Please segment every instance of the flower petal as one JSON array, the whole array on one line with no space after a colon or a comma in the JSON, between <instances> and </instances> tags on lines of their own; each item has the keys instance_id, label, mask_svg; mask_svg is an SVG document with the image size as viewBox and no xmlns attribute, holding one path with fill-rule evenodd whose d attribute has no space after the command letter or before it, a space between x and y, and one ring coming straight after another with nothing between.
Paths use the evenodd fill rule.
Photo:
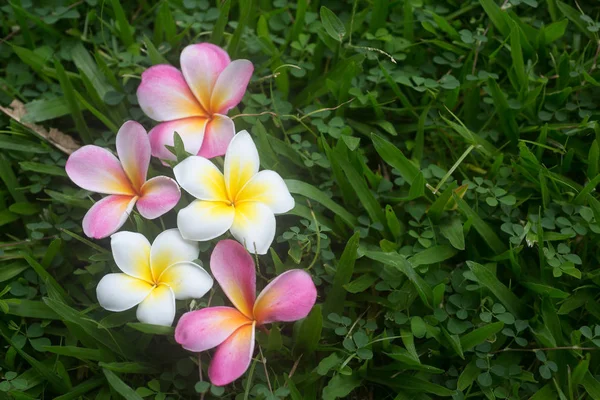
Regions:
<instances>
[{"instance_id":1,"label":"flower petal","mask_svg":"<svg viewBox=\"0 0 600 400\"><path fill-rule=\"evenodd\" d=\"M181 196L179 187L175 180L165 176L157 176L145 182L141 188L141 194L137 203L137 209L144 218L149 219L154 219L161 216L176 206Z\"/></svg>"},{"instance_id":2,"label":"flower petal","mask_svg":"<svg viewBox=\"0 0 600 400\"><path fill-rule=\"evenodd\" d=\"M141 302L152 290L153 286L145 281L132 277L124 273L112 273L104 276L100 281L96 289L97 297L99 304L105 309L109 311L118 312L132 308Z\"/></svg>"},{"instance_id":3,"label":"flower petal","mask_svg":"<svg viewBox=\"0 0 600 400\"><path fill-rule=\"evenodd\" d=\"M213 275L218 282L224 292L237 309L249 318L253 318L252 311L256 294L256 280L255 265L251 256L238 242L231 240L221 240L215 247L211 255L210 266Z\"/></svg>"},{"instance_id":4,"label":"flower petal","mask_svg":"<svg viewBox=\"0 0 600 400\"><path fill-rule=\"evenodd\" d=\"M226 385L237 379L245 373L251 363L255 342L255 322L250 325L245 325L237 329L227 340L220 344L215 353L209 367L208 372L209 378L213 385L222 386Z\"/></svg>"},{"instance_id":5,"label":"flower petal","mask_svg":"<svg viewBox=\"0 0 600 400\"><path fill-rule=\"evenodd\" d=\"M139 321L144 323L156 325L171 326L175 316L176 308L174 295L171 289L165 285L156 286L139 305L136 312L136 315Z\"/></svg>"},{"instance_id":6,"label":"flower petal","mask_svg":"<svg viewBox=\"0 0 600 400\"><path fill-rule=\"evenodd\" d=\"M138 198L137 196L110 195L95 203L85 215L82 223L84 232L88 237L96 239L102 239L116 232L125 223L135 204Z\"/></svg>"},{"instance_id":7,"label":"flower petal","mask_svg":"<svg viewBox=\"0 0 600 400\"><path fill-rule=\"evenodd\" d=\"M251 179L238 194L235 200L236 205L242 202L249 201L254 201L259 202L268 206L274 214L279 214L284 213L292 209L295 204L294 200L280 175L273 171L267 170L263 170L254 175Z\"/></svg>"},{"instance_id":8,"label":"flower petal","mask_svg":"<svg viewBox=\"0 0 600 400\"><path fill-rule=\"evenodd\" d=\"M150 255L150 265L155 281L160 277L164 270L176 263L181 262L192 261L198 258L199 252L199 247L198 243L184 239L178 229L170 229L164 231L157 236L152 245Z\"/></svg>"},{"instance_id":9,"label":"flower petal","mask_svg":"<svg viewBox=\"0 0 600 400\"><path fill-rule=\"evenodd\" d=\"M195 116L203 116L207 114L190 90L181 72L175 67L168 65L157 65L147 69L142 74L142 80L137 90L137 96L139 104L145 114L154 120L159 121L166 121Z\"/></svg>"},{"instance_id":10,"label":"flower petal","mask_svg":"<svg viewBox=\"0 0 600 400\"><path fill-rule=\"evenodd\" d=\"M254 69L253 64L248 60L240 59L232 62L227 66L219 76L214 87L211 98L210 111L225 114L232 108L238 105L242 99L245 93Z\"/></svg>"},{"instance_id":11,"label":"flower petal","mask_svg":"<svg viewBox=\"0 0 600 400\"><path fill-rule=\"evenodd\" d=\"M286 271L277 277L265 287L256 300L254 307L254 315L256 320L259 325L279 321L286 322L295 321L300 319L306 317L314 305L316 300L317 292L311 277L307 272L297 269Z\"/></svg>"},{"instance_id":12,"label":"flower petal","mask_svg":"<svg viewBox=\"0 0 600 400\"><path fill-rule=\"evenodd\" d=\"M116 139L116 149L123 168L133 187L136 190L140 189L146 180L147 173L150 162L151 154L150 143L146 131L141 124L134 121L127 121L122 125L117 134Z\"/></svg>"},{"instance_id":13,"label":"flower petal","mask_svg":"<svg viewBox=\"0 0 600 400\"><path fill-rule=\"evenodd\" d=\"M256 202L243 202L235 206L235 217L230 230L233 235L240 243L244 244L248 251L254 254L266 254L275 236L276 224L274 214L266 205Z\"/></svg>"},{"instance_id":14,"label":"flower petal","mask_svg":"<svg viewBox=\"0 0 600 400\"><path fill-rule=\"evenodd\" d=\"M213 114L211 119L206 128L204 140L200 149L197 155L207 158L212 158L217 156L221 156L225 154L228 146L235 134L235 127L233 121L227 116L219 114Z\"/></svg>"},{"instance_id":15,"label":"flower petal","mask_svg":"<svg viewBox=\"0 0 600 400\"><path fill-rule=\"evenodd\" d=\"M190 351L199 352L207 350L219 345L234 333L239 327L252 323L252 321L235 309L231 307L208 307L196 311L188 312L182 315L177 324L175 331L175 340L184 348Z\"/></svg>"},{"instance_id":16,"label":"flower petal","mask_svg":"<svg viewBox=\"0 0 600 400\"><path fill-rule=\"evenodd\" d=\"M196 200L179 212L177 218L178 227L185 238L197 241L205 241L213 239L221 235L231 228L235 212L233 207L224 202Z\"/></svg>"},{"instance_id":17,"label":"flower petal","mask_svg":"<svg viewBox=\"0 0 600 400\"><path fill-rule=\"evenodd\" d=\"M111 153L107 150L97 146L91 145L87 145L82 147L71 154L66 163L65 169L70 179L77 185L83 189L99 193L108 194L134 195L135 192L118 159Z\"/></svg>"},{"instance_id":18,"label":"flower petal","mask_svg":"<svg viewBox=\"0 0 600 400\"><path fill-rule=\"evenodd\" d=\"M161 123L152 129L148 134L153 156L163 160L176 160L175 155L168 150L165 146L174 146L174 133L177 132L180 136L183 142L185 151L193 155L197 154L201 147L203 142L208 119L204 117L190 117Z\"/></svg>"},{"instance_id":19,"label":"flower petal","mask_svg":"<svg viewBox=\"0 0 600 400\"><path fill-rule=\"evenodd\" d=\"M158 280L161 284L165 284L169 286L173 292L177 300L199 298L205 295L211 288L213 284L213 279L205 270L196 263L186 261L174 264L164 270Z\"/></svg>"},{"instance_id":20,"label":"flower petal","mask_svg":"<svg viewBox=\"0 0 600 400\"><path fill-rule=\"evenodd\" d=\"M244 130L235 135L228 147L224 164L224 172L225 182L230 199L235 199L238 193L244 186L258 171L260 162L256 147L248 132Z\"/></svg>"},{"instance_id":21,"label":"flower petal","mask_svg":"<svg viewBox=\"0 0 600 400\"><path fill-rule=\"evenodd\" d=\"M231 61L227 53L219 47L209 43L200 43L185 47L180 56L180 62L183 75L191 90L202 105L205 110L210 110L210 101L213 88L220 74Z\"/></svg>"},{"instance_id":22,"label":"flower petal","mask_svg":"<svg viewBox=\"0 0 600 400\"><path fill-rule=\"evenodd\" d=\"M175 166L173 170L176 179L183 189L198 199L202 200L217 201L228 201L223 174L219 170L213 163L205 158L196 156L192 156L187 158Z\"/></svg>"},{"instance_id":23,"label":"flower petal","mask_svg":"<svg viewBox=\"0 0 600 400\"><path fill-rule=\"evenodd\" d=\"M150 243L145 236L139 233L125 231L116 233L111 236L111 248L114 260L119 269L130 276L152 283L153 281L150 265L150 255L151 247Z\"/></svg>"}]
</instances>

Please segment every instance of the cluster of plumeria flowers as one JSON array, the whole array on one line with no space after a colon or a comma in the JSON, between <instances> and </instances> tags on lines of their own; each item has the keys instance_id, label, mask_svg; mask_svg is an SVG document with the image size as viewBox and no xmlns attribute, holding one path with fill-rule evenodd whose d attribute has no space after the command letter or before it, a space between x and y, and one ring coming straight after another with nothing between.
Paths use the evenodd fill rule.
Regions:
<instances>
[{"instance_id":1,"label":"cluster of plumeria flowers","mask_svg":"<svg viewBox=\"0 0 600 400\"><path fill-rule=\"evenodd\" d=\"M176 300L200 299L213 287L213 277L195 261L199 255L199 242L215 239L229 231L237 241L226 239L217 243L210 257L210 268L213 276L234 307L209 307L186 313L179 320L175 330L175 340L187 350L199 352L217 347L207 372L214 385L226 385L243 375L252 360L255 328L273 322L292 322L306 317L316 302L316 288L309 274L301 269L290 270L273 279L256 298L255 264L250 254L265 254L274 240L276 228L275 215L286 213L294 207L294 200L280 174L267 170L259 171L259 155L251 136L245 130L235 134L234 122L225 114L240 103L253 72L253 64L247 60L231 60L224 50L212 44L202 43L185 47L180 56L181 70L169 65L153 66L144 72L137 93L139 104L147 116L160 123L147 133L143 126L134 121L124 122L116 136L116 156L106 149L92 145L83 146L69 157L65 168L70 180L85 190L107 195L92 206L83 219L83 231L89 238L100 239L110 236L114 260L121 272L107 274L97 285L97 300L105 310L120 312L137 306L136 317L143 323L172 326L176 315ZM135 205L142 218L156 219L170 211L181 201L180 187L196 199L177 213L177 229L168 229L159 234L151 244L144 235L134 232L116 232L124 225ZM173 167L174 179L164 176L148 178L151 156L170 163L177 160L168 148L174 145L176 133L180 136L186 152L193 154ZM223 172L209 159L225 155Z\"/></svg>"}]
</instances>

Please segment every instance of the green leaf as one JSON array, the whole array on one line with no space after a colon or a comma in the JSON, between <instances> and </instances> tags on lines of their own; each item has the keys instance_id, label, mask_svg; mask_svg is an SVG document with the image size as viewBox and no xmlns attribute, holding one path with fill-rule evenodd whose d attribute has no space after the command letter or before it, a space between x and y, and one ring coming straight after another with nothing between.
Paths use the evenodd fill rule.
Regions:
<instances>
[{"instance_id":1,"label":"green leaf","mask_svg":"<svg viewBox=\"0 0 600 400\"><path fill-rule=\"evenodd\" d=\"M371 259L393 267L397 269L407 277L415 287L423 303L431 308L433 297L433 293L431 288L420 275L418 275L408 260L403 256L397 253L387 253L372 251L365 251L364 254L366 257Z\"/></svg>"},{"instance_id":2,"label":"green leaf","mask_svg":"<svg viewBox=\"0 0 600 400\"><path fill-rule=\"evenodd\" d=\"M154 366L152 364L139 362L104 362L100 361L98 365L103 368L119 373L136 374L156 374L159 370Z\"/></svg>"},{"instance_id":3,"label":"green leaf","mask_svg":"<svg viewBox=\"0 0 600 400\"><path fill-rule=\"evenodd\" d=\"M385 217L382 208L367 185L364 178L363 174L358 172L344 156L338 153L334 155L334 159L338 162L347 177L350 184L354 189L360 201L373 222L378 222L385 225Z\"/></svg>"},{"instance_id":4,"label":"green leaf","mask_svg":"<svg viewBox=\"0 0 600 400\"><path fill-rule=\"evenodd\" d=\"M320 16L322 24L328 34L337 41L342 42L343 38L346 34L346 30L344 25L336 15L331 10L324 6L321 6L320 11Z\"/></svg>"},{"instance_id":5,"label":"green leaf","mask_svg":"<svg viewBox=\"0 0 600 400\"><path fill-rule=\"evenodd\" d=\"M111 371L105 368L101 369L110 385L113 389L127 400L142 400L143 398L136 393L133 389L124 382L115 374Z\"/></svg>"},{"instance_id":6,"label":"green leaf","mask_svg":"<svg viewBox=\"0 0 600 400\"><path fill-rule=\"evenodd\" d=\"M453 192L453 198L457 203L459 209L466 219L471 220L472 224L475 229L489 246L496 254L500 254L506 251L506 247L491 227L462 199Z\"/></svg>"},{"instance_id":7,"label":"green leaf","mask_svg":"<svg viewBox=\"0 0 600 400\"><path fill-rule=\"evenodd\" d=\"M362 381L358 376L353 375L347 375L337 374L328 382L327 386L323 389L322 396L322 400L334 400L340 398L344 398L349 395L352 391L361 385Z\"/></svg>"},{"instance_id":8,"label":"green leaf","mask_svg":"<svg viewBox=\"0 0 600 400\"><path fill-rule=\"evenodd\" d=\"M421 171L407 158L404 155L401 150L396 147L391 143L375 133L374 132L371 136L375 149L385 162L397 170L398 170L402 177L411 185Z\"/></svg>"},{"instance_id":9,"label":"green leaf","mask_svg":"<svg viewBox=\"0 0 600 400\"><path fill-rule=\"evenodd\" d=\"M23 254L23 257L27 262L34 270L37 274L42 282L51 287L64 299L68 298L68 294L49 272L39 263L28 254Z\"/></svg>"},{"instance_id":10,"label":"green leaf","mask_svg":"<svg viewBox=\"0 0 600 400\"><path fill-rule=\"evenodd\" d=\"M501 331L504 327L504 323L500 321L494 323L488 324L481 327L477 328L461 337L460 340L461 345L464 350L469 350L485 341L490 337Z\"/></svg>"},{"instance_id":11,"label":"green leaf","mask_svg":"<svg viewBox=\"0 0 600 400\"><path fill-rule=\"evenodd\" d=\"M525 64L522 51L520 39L520 30L517 24L511 21L512 22L510 38L511 47L511 51L512 65L516 75L517 79L518 85L515 86L515 90L519 91L523 88L528 88L528 78L525 69Z\"/></svg>"},{"instance_id":12,"label":"green leaf","mask_svg":"<svg viewBox=\"0 0 600 400\"><path fill-rule=\"evenodd\" d=\"M61 320L60 316L44 303L39 301L22 299L7 299L2 301L10 308L7 314L19 316L23 317L44 319Z\"/></svg>"},{"instance_id":13,"label":"green leaf","mask_svg":"<svg viewBox=\"0 0 600 400\"><path fill-rule=\"evenodd\" d=\"M494 0L479 0L480 3L488 16L497 29L501 32L503 36L508 37L510 33L510 19L499 7Z\"/></svg>"},{"instance_id":14,"label":"green leaf","mask_svg":"<svg viewBox=\"0 0 600 400\"><path fill-rule=\"evenodd\" d=\"M98 376L87 380L74 387L68 392L63 395L55 397L53 400L74 400L82 398L83 395L105 384L106 380L102 377Z\"/></svg>"},{"instance_id":15,"label":"green leaf","mask_svg":"<svg viewBox=\"0 0 600 400\"><path fill-rule=\"evenodd\" d=\"M295 341L294 350L295 354L310 354L315 351L321 338L322 325L323 323L321 305L315 305L312 309L308 316L299 322L298 334Z\"/></svg>"},{"instance_id":16,"label":"green leaf","mask_svg":"<svg viewBox=\"0 0 600 400\"><path fill-rule=\"evenodd\" d=\"M583 385L586 391L592 399L596 400L600 400L600 382L589 372L585 374L585 375L582 381L582 385Z\"/></svg>"},{"instance_id":17,"label":"green leaf","mask_svg":"<svg viewBox=\"0 0 600 400\"><path fill-rule=\"evenodd\" d=\"M115 14L117 30L119 34L119 36L126 48L134 44L133 29L127 20L125 13L123 9L119 0L111 0L111 5Z\"/></svg>"},{"instance_id":18,"label":"green leaf","mask_svg":"<svg viewBox=\"0 0 600 400\"><path fill-rule=\"evenodd\" d=\"M30 171L49 175L66 177L67 175L64 168L53 165L39 163L35 162L28 161L24 161L19 163L20 167L25 171Z\"/></svg>"},{"instance_id":19,"label":"green leaf","mask_svg":"<svg viewBox=\"0 0 600 400\"><path fill-rule=\"evenodd\" d=\"M18 275L23 271L30 267L27 265L20 261L17 261L3 266L0 270L0 282L3 282L9 280Z\"/></svg>"},{"instance_id":20,"label":"green leaf","mask_svg":"<svg viewBox=\"0 0 600 400\"><path fill-rule=\"evenodd\" d=\"M55 66L56 72L65 100L69 107L70 114L75 124L76 129L84 143L88 144L92 142L91 134L80 109L80 107L76 98L75 90L60 61L55 60Z\"/></svg>"},{"instance_id":21,"label":"green leaf","mask_svg":"<svg viewBox=\"0 0 600 400\"><path fill-rule=\"evenodd\" d=\"M459 250L465 250L465 245L464 230L462 222L457 218L453 218L449 223L443 224L440 228L440 232L444 237L448 239L453 247Z\"/></svg>"},{"instance_id":22,"label":"green leaf","mask_svg":"<svg viewBox=\"0 0 600 400\"><path fill-rule=\"evenodd\" d=\"M585 186L578 194L573 200L573 203L578 204L583 204L584 200L585 199L586 199L588 194L589 194L596 189L596 188L600 183L600 174L598 174L585 185Z\"/></svg>"},{"instance_id":23,"label":"green leaf","mask_svg":"<svg viewBox=\"0 0 600 400\"><path fill-rule=\"evenodd\" d=\"M472 385L475 380L480 372L480 369L477 367L475 361L468 363L460 375L458 380L457 387L459 391L465 391L468 387Z\"/></svg>"},{"instance_id":24,"label":"green leaf","mask_svg":"<svg viewBox=\"0 0 600 400\"><path fill-rule=\"evenodd\" d=\"M355 262L357 257L357 251L360 238L359 232L356 232L348 241L338 263L330 290L327 292L325 302L323 306L324 314L328 315L333 312L337 313L341 313L344 307L346 292L343 286L349 283L353 275Z\"/></svg>"},{"instance_id":25,"label":"green leaf","mask_svg":"<svg viewBox=\"0 0 600 400\"><path fill-rule=\"evenodd\" d=\"M111 361L115 358L109 353L98 349L93 349L81 347L73 346L45 346L44 350L52 353L69 357L73 357L85 361L89 360L94 361Z\"/></svg>"},{"instance_id":26,"label":"green leaf","mask_svg":"<svg viewBox=\"0 0 600 400\"><path fill-rule=\"evenodd\" d=\"M17 137L5 135L0 135L0 149L14 151L29 153L42 154L50 152L48 149L41 145L28 140L25 140Z\"/></svg>"},{"instance_id":27,"label":"green leaf","mask_svg":"<svg viewBox=\"0 0 600 400\"><path fill-rule=\"evenodd\" d=\"M169 326L154 325L150 324L135 322L131 322L126 325L138 331L148 334L157 335L164 335L171 336L174 332L174 328Z\"/></svg>"},{"instance_id":28,"label":"green leaf","mask_svg":"<svg viewBox=\"0 0 600 400\"><path fill-rule=\"evenodd\" d=\"M437 245L424 250L417 253L408 259L411 264L416 267L422 265L429 265L441 262L451 258L458 253L454 248L446 245Z\"/></svg>"},{"instance_id":29,"label":"green leaf","mask_svg":"<svg viewBox=\"0 0 600 400\"><path fill-rule=\"evenodd\" d=\"M549 44L563 37L565 33L568 23L568 19L562 19L561 21L555 22L548 25L544 27L542 31L544 36L544 43Z\"/></svg>"},{"instance_id":30,"label":"green leaf","mask_svg":"<svg viewBox=\"0 0 600 400\"><path fill-rule=\"evenodd\" d=\"M522 320L526 310L525 306L514 293L507 288L487 267L472 261L467 261L467 265L476 278L478 283L490 290L510 312Z\"/></svg>"},{"instance_id":31,"label":"green leaf","mask_svg":"<svg viewBox=\"0 0 600 400\"><path fill-rule=\"evenodd\" d=\"M514 111L510 108L507 100L502 90L496 81L490 77L487 82L496 110L502 130L513 144L517 144L519 139L519 130Z\"/></svg>"},{"instance_id":32,"label":"green leaf","mask_svg":"<svg viewBox=\"0 0 600 400\"><path fill-rule=\"evenodd\" d=\"M296 180L287 179L285 182L291 194L297 194L319 203L337 215L348 224L348 226L353 228L357 223L356 217L355 217L336 202L331 199L332 198L314 186L304 182Z\"/></svg>"},{"instance_id":33,"label":"green leaf","mask_svg":"<svg viewBox=\"0 0 600 400\"><path fill-rule=\"evenodd\" d=\"M442 328L442 331L446 339L450 344L452 348L460 358L464 360L465 358L463 353L462 344L460 340L458 335L454 334L450 334L445 328Z\"/></svg>"},{"instance_id":34,"label":"green leaf","mask_svg":"<svg viewBox=\"0 0 600 400\"><path fill-rule=\"evenodd\" d=\"M356 294L362 292L366 290L374 284L379 279L376 275L368 274L363 274L356 279L344 285L344 287L348 292Z\"/></svg>"},{"instance_id":35,"label":"green leaf","mask_svg":"<svg viewBox=\"0 0 600 400\"><path fill-rule=\"evenodd\" d=\"M227 24L232 1L230 0L225 0L225 1L217 3L219 6L219 16L213 28L211 35L211 43L218 45L221 44L225 28Z\"/></svg>"}]
</instances>

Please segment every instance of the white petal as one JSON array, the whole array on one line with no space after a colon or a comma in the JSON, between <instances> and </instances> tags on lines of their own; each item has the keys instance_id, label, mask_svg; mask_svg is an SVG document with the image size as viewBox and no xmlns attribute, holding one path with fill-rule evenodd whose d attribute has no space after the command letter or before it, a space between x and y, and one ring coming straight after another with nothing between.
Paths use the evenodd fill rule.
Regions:
<instances>
[{"instance_id":1,"label":"white petal","mask_svg":"<svg viewBox=\"0 0 600 400\"><path fill-rule=\"evenodd\" d=\"M225 157L224 168L224 172L225 182L229 199L235 199L238 193L243 187L259 170L259 156L255 145L248 132L244 130L235 135L228 147Z\"/></svg>"},{"instance_id":2,"label":"white petal","mask_svg":"<svg viewBox=\"0 0 600 400\"><path fill-rule=\"evenodd\" d=\"M256 202L244 202L235 207L235 217L231 228L231 232L236 239L245 246L250 253L262 254L266 254L274 238L276 225L274 214L266 205Z\"/></svg>"},{"instance_id":3,"label":"white petal","mask_svg":"<svg viewBox=\"0 0 600 400\"><path fill-rule=\"evenodd\" d=\"M284 213L292 209L295 204L294 200L281 176L273 171L265 170L257 173L251 179L238 194L235 203L237 205L245 201L254 201L262 203L268 206L274 214L279 214Z\"/></svg>"},{"instance_id":4,"label":"white petal","mask_svg":"<svg viewBox=\"0 0 600 400\"><path fill-rule=\"evenodd\" d=\"M150 268L150 251L151 247L150 243L145 236L139 233L125 231L116 233L111 236L111 248L115 262L119 269L130 276L152 282L152 274Z\"/></svg>"},{"instance_id":5,"label":"white petal","mask_svg":"<svg viewBox=\"0 0 600 400\"><path fill-rule=\"evenodd\" d=\"M135 278L123 273L112 273L103 277L98 284L96 291L98 301L103 308L109 311L120 312L132 308L141 302L152 290L153 286L145 281Z\"/></svg>"},{"instance_id":6,"label":"white petal","mask_svg":"<svg viewBox=\"0 0 600 400\"><path fill-rule=\"evenodd\" d=\"M205 295L211 288L213 284L213 280L209 274L200 266L192 262L180 262L169 267L163 272L159 279L160 283L168 285L174 293L176 299L179 300L195 298L199 298Z\"/></svg>"},{"instance_id":7,"label":"white petal","mask_svg":"<svg viewBox=\"0 0 600 400\"><path fill-rule=\"evenodd\" d=\"M233 222L235 212L233 207L223 202L215 202L209 201L197 200L178 212L177 223L183 237L191 240L200 241L205 241L213 239L225 233L231 226Z\"/></svg>"},{"instance_id":8,"label":"white petal","mask_svg":"<svg viewBox=\"0 0 600 400\"><path fill-rule=\"evenodd\" d=\"M197 156L193 156L187 158L183 161L174 167L174 174L180 186L189 193L198 199L216 201L226 201L227 197L223 175L213 163L205 158Z\"/></svg>"},{"instance_id":9,"label":"white petal","mask_svg":"<svg viewBox=\"0 0 600 400\"><path fill-rule=\"evenodd\" d=\"M184 239L178 229L170 229L163 232L157 236L152 245L150 255L150 263L153 276L156 281L165 269L176 263L184 261L192 261L199 257L199 247L198 243Z\"/></svg>"},{"instance_id":10,"label":"white petal","mask_svg":"<svg viewBox=\"0 0 600 400\"><path fill-rule=\"evenodd\" d=\"M137 309L136 315L139 321L148 324L170 326L172 325L175 315L176 310L175 303L175 298L171 289L165 285L159 285L141 302Z\"/></svg>"}]
</instances>

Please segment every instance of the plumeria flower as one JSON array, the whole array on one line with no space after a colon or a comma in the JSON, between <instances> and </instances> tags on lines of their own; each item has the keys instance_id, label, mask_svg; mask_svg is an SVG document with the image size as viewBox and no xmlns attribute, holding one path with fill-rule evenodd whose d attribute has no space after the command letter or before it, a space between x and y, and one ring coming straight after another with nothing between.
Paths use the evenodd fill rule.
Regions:
<instances>
[{"instance_id":1,"label":"plumeria flower","mask_svg":"<svg viewBox=\"0 0 600 400\"><path fill-rule=\"evenodd\" d=\"M174 144L174 131L181 136L186 151L192 154L210 158L224 154L230 141L235 133L233 121L226 115L229 110L238 105L244 95L254 67L251 62L243 59L231 61L227 53L217 46L207 43L201 43L188 46L182 51L180 58L181 71L171 65L156 65L146 70L142 75L142 80L137 92L138 102L143 111L152 119L162 122L149 132L153 156L161 159L175 160L175 156L164 146Z\"/></svg>"},{"instance_id":2,"label":"plumeria flower","mask_svg":"<svg viewBox=\"0 0 600 400\"><path fill-rule=\"evenodd\" d=\"M224 164L224 174L210 161L205 158L197 156L188 157L174 168L175 176L182 188L198 199L178 213L177 223L183 237L190 240L205 241L215 238L230 230L233 236L244 245L252 253L265 254L274 239L276 224L274 215L287 212L294 207L294 200L280 175L273 171L267 170L259 171L259 156L255 145L247 131L241 131L234 138L227 149Z\"/></svg>"},{"instance_id":3,"label":"plumeria flower","mask_svg":"<svg viewBox=\"0 0 600 400\"><path fill-rule=\"evenodd\" d=\"M255 288L256 282L255 265L252 258L239 243L232 240L223 240L217 244L211 256L210 264L213 275L235 308L223 306L206 308L186 313L179 320L175 330L175 340L187 350L198 352L217 347L207 372L212 383L219 386L225 385L242 376L249 366L253 354L256 328L273 322L291 322L306 317L315 303L317 293L315 285L307 272L298 269L290 270L280 275L268 284L256 298Z\"/></svg>"},{"instance_id":4,"label":"plumeria flower","mask_svg":"<svg viewBox=\"0 0 600 400\"><path fill-rule=\"evenodd\" d=\"M203 268L193 262L199 255L198 243L183 239L177 229L171 229L163 232L157 236L152 245L142 234L131 232L119 232L111 236L111 246L114 259L122 273L111 273L101 279L97 287L97 296L99 304L107 311L122 312L138 305L136 314L139 321L149 324L171 326L176 313L175 300L199 298L208 292L213 284L213 280Z\"/></svg>"},{"instance_id":5,"label":"plumeria flower","mask_svg":"<svg viewBox=\"0 0 600 400\"><path fill-rule=\"evenodd\" d=\"M89 237L98 239L106 237L117 231L126 221L134 205L145 219L153 219L161 216L173 208L179 201L181 194L178 184L171 177L159 176L146 180L151 157L150 143L145 129L137 122L127 121L120 128L116 137L116 148L119 159L106 149L92 145L83 146L68 157L65 168L68 176L75 184L86 190L109 195L93 205L83 219L83 231Z\"/></svg>"}]
</instances>

